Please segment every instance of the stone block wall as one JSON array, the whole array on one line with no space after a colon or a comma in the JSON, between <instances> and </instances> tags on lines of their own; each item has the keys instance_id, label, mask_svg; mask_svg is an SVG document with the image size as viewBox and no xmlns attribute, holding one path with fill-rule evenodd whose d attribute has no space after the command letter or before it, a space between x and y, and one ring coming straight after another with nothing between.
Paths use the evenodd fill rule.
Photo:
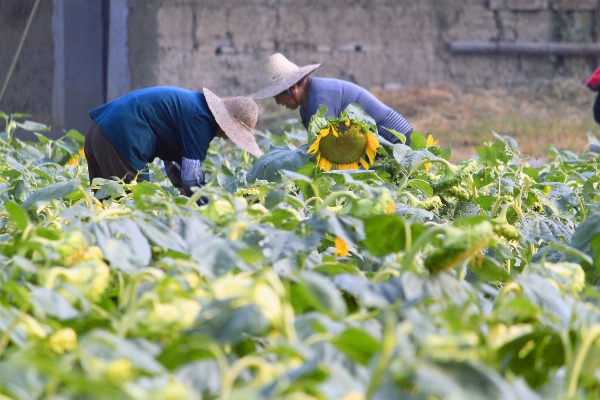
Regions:
<instances>
[{"instance_id":1,"label":"stone block wall","mask_svg":"<svg viewBox=\"0 0 600 400\"><path fill-rule=\"evenodd\" d=\"M597 42L598 0L449 0L443 2L432 0L410 1L378 0L230 0L226 2L215 0L160 1L131 0L133 16L136 7L144 7L152 13L144 18L152 18L156 36L152 52L141 59L130 59L132 67L137 61L151 66L152 74L138 75L132 70L132 84L139 87L154 84L178 85L200 90L205 86L222 95L247 95L256 91L259 86L261 58L279 51L298 64L323 63L315 75L346 79L367 87L383 87L396 88L440 82L447 82L459 85L498 85L511 87L570 76L584 77L595 65L598 57L454 54L449 45L455 41L496 41L545 43L554 41L574 43L593 43ZM136 29L132 29L129 44L135 49Z\"/></svg>"},{"instance_id":2,"label":"stone block wall","mask_svg":"<svg viewBox=\"0 0 600 400\"><path fill-rule=\"evenodd\" d=\"M598 35L600 0L233 0L118 0L127 10L125 47L110 53L126 58L124 76L130 90L155 85L176 85L198 90L207 87L220 95L249 95L258 90L262 58L279 51L298 64L323 63L315 75L347 79L368 88L377 87L398 88L442 82L463 86L503 86L509 88L574 77L583 81L599 63L598 54L579 56L515 54L462 54L453 50L452 44L458 41L499 42L540 44L553 42L600 44ZM0 110L7 112L29 112L38 121L53 124L52 115L55 62L53 6L63 0L43 0L40 4L4 98L0 100ZM31 9L35 0L0 0L0 85L4 82ZM107 79L119 80L119 70L108 69ZM76 61L77 57L66 57L63 61L68 64ZM65 25L65 34L76 34L69 27Z\"/></svg>"}]
</instances>

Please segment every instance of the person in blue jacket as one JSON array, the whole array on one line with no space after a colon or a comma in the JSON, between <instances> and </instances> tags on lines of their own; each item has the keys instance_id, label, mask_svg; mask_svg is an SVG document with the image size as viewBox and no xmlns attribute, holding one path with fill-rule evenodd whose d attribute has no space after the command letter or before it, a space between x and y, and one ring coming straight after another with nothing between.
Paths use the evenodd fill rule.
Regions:
<instances>
[{"instance_id":1,"label":"person in blue jacket","mask_svg":"<svg viewBox=\"0 0 600 400\"><path fill-rule=\"evenodd\" d=\"M257 157L261 155L253 133L258 114L258 106L252 99L239 96L223 100L206 88L199 92L171 86L159 86L134 91L94 109L89 112L92 119L84 141L84 149L88 164L90 184L96 178L121 179L128 183L135 179L149 179L145 166L157 157L164 161L166 172L173 185L183 194L191 196L193 187L204 186L205 180L202 165L213 137L229 138L237 145Z\"/></svg>"},{"instance_id":2,"label":"person in blue jacket","mask_svg":"<svg viewBox=\"0 0 600 400\"><path fill-rule=\"evenodd\" d=\"M382 102L367 90L351 82L338 79L311 77L310 74L322 64L318 63L300 67L290 61L279 52L264 59L262 65L261 87L253 98L257 100L273 97L277 103L293 110L299 108L302 123L307 129L311 118L317 111L320 105L325 105L327 109L326 116L339 117L340 113L351 103L356 103L375 120L378 130L378 134L392 143L400 143L399 139L385 128L392 129L404 135L406 139L405 144L409 145L412 126L403 116Z\"/></svg>"}]
</instances>

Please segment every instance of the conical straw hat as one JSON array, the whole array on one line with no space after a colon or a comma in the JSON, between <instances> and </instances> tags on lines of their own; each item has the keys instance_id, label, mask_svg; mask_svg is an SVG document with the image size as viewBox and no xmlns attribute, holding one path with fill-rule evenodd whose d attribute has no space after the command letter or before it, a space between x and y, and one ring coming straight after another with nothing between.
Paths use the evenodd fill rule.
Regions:
<instances>
[{"instance_id":1,"label":"conical straw hat","mask_svg":"<svg viewBox=\"0 0 600 400\"><path fill-rule=\"evenodd\" d=\"M256 125L258 114L258 106L252 99L240 96L228 98L222 100L207 88L203 88L204 95L210 109L218 124L230 139L239 147L257 157L261 157L262 153L257 144L253 133L253 129Z\"/></svg>"},{"instance_id":2,"label":"conical straw hat","mask_svg":"<svg viewBox=\"0 0 600 400\"><path fill-rule=\"evenodd\" d=\"M295 64L289 61L286 57L279 53L276 53L264 59L263 60L262 67L261 86L259 90L253 98L256 100L263 99L275 96L289 88L320 66L320 63L299 67Z\"/></svg>"}]
</instances>

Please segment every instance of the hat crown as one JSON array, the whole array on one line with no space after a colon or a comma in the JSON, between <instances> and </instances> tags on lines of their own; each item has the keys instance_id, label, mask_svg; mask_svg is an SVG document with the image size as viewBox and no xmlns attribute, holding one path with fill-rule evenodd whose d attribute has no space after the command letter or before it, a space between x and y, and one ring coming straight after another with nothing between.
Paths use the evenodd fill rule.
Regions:
<instances>
[{"instance_id":1,"label":"hat crown","mask_svg":"<svg viewBox=\"0 0 600 400\"><path fill-rule=\"evenodd\" d=\"M300 67L288 60L285 56L280 53L275 53L268 57L264 58L262 62L261 87L254 97L254 99L262 99L275 96L289 88L320 66L320 63L308 65Z\"/></svg>"},{"instance_id":2,"label":"hat crown","mask_svg":"<svg viewBox=\"0 0 600 400\"><path fill-rule=\"evenodd\" d=\"M246 129L251 131L256 125L258 114L258 106L252 99L240 96L228 98L223 100L223 103L228 113L232 119L241 125Z\"/></svg>"},{"instance_id":3,"label":"hat crown","mask_svg":"<svg viewBox=\"0 0 600 400\"><path fill-rule=\"evenodd\" d=\"M291 73L298 70L300 68L297 65L290 61L283 55L280 53L276 53L268 57L263 60L263 69L262 84L268 84L271 82L279 80L287 76Z\"/></svg>"}]
</instances>

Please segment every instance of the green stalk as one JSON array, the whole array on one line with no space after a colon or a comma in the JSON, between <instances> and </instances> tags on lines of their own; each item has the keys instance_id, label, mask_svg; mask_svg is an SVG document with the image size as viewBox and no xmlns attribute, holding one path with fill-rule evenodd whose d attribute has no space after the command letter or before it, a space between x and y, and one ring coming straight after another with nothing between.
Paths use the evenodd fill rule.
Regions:
<instances>
[{"instance_id":1,"label":"green stalk","mask_svg":"<svg viewBox=\"0 0 600 400\"><path fill-rule=\"evenodd\" d=\"M582 367L588 352L592 344L600 335L600 325L596 324L593 325L585 336L574 362L572 370L570 372L568 380L568 386L567 397L569 400L573 400L576 398L577 384Z\"/></svg>"},{"instance_id":2,"label":"green stalk","mask_svg":"<svg viewBox=\"0 0 600 400\"><path fill-rule=\"evenodd\" d=\"M405 253L402 263L401 268L403 271L408 270L416 254L422 246L429 242L431 238L435 236L436 234L444 232L444 226L435 227L425 232L419 236L415 242L414 246L410 247Z\"/></svg>"},{"instance_id":3,"label":"green stalk","mask_svg":"<svg viewBox=\"0 0 600 400\"><path fill-rule=\"evenodd\" d=\"M29 306L26 302L22 307L12 323L5 331L0 341L0 360L5 353L5 350L8 345L10 341L10 337L11 335L17 327L21 317L25 313Z\"/></svg>"},{"instance_id":4,"label":"green stalk","mask_svg":"<svg viewBox=\"0 0 600 400\"><path fill-rule=\"evenodd\" d=\"M350 191L338 191L340 192L335 192L331 194L323 200L324 201L317 206L317 210L322 210L329 206L339 198L348 197L353 200L358 200L359 198L354 192Z\"/></svg>"},{"instance_id":5,"label":"green stalk","mask_svg":"<svg viewBox=\"0 0 600 400\"><path fill-rule=\"evenodd\" d=\"M243 370L249 367L254 366L259 368L263 368L269 364L266 361L258 357L254 356L246 356L246 357L239 359L230 367L228 372L225 374L222 385L222 389L220 399L226 400L230 399L234 384L236 380Z\"/></svg>"},{"instance_id":6,"label":"green stalk","mask_svg":"<svg viewBox=\"0 0 600 400\"><path fill-rule=\"evenodd\" d=\"M394 315L390 310L385 315L385 322L383 335L382 348L380 356L377 361L366 392L365 399L371 399L377 390L379 385L392 358L394 350L396 346L395 330L396 322Z\"/></svg>"}]
</instances>

